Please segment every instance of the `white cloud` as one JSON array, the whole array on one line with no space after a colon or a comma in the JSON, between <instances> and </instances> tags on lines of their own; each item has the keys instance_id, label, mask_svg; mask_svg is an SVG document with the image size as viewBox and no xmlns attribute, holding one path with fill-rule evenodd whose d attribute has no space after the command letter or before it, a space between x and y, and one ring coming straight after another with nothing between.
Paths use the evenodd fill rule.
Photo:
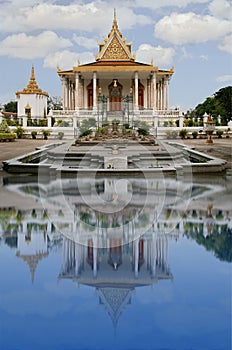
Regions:
<instances>
[{"instance_id":1,"label":"white cloud","mask_svg":"<svg viewBox=\"0 0 232 350\"><path fill-rule=\"evenodd\" d=\"M231 25L230 21L226 20L220 20L208 15L204 16L198 15L192 12L187 13L173 13L169 16L164 17L156 24L155 29L155 36L159 38L169 42L173 44L180 45L190 43L197 43L206 42L210 40L217 40L229 33L231 29Z\"/></svg>"},{"instance_id":2,"label":"white cloud","mask_svg":"<svg viewBox=\"0 0 232 350\"><path fill-rule=\"evenodd\" d=\"M232 75L225 75L217 77L216 81L222 83L232 83Z\"/></svg>"},{"instance_id":3,"label":"white cloud","mask_svg":"<svg viewBox=\"0 0 232 350\"><path fill-rule=\"evenodd\" d=\"M0 21L0 30L2 33L7 32L14 32L21 31L25 32L35 30L47 30L66 29L75 31L79 30L89 32L101 33L109 30L113 16L113 12L112 5L106 1L95 1L86 4L74 2L67 5L57 5L54 3L39 1L35 2L34 1L30 7L27 1L23 1L24 6L18 6L16 1L8 3L8 2L1 6ZM136 25L142 25L151 24L152 20L147 16L134 13L132 9L121 6L117 12L117 17L120 18L120 29L131 28Z\"/></svg>"},{"instance_id":4,"label":"white cloud","mask_svg":"<svg viewBox=\"0 0 232 350\"><path fill-rule=\"evenodd\" d=\"M95 58L93 54L89 52L86 52L78 54L67 50L63 50L65 51L58 51L54 53L49 54L44 60L44 67L53 68L57 68L58 65L61 70L69 70L78 65L78 61L79 59L81 64L87 63L95 61Z\"/></svg>"},{"instance_id":5,"label":"white cloud","mask_svg":"<svg viewBox=\"0 0 232 350\"><path fill-rule=\"evenodd\" d=\"M84 47L88 49L95 49L96 51L97 47L97 41L96 39L92 39L81 36L76 36L78 35L74 34L73 37L74 42L78 44L80 46Z\"/></svg>"},{"instance_id":6,"label":"white cloud","mask_svg":"<svg viewBox=\"0 0 232 350\"><path fill-rule=\"evenodd\" d=\"M41 58L56 50L72 46L72 44L70 40L59 37L53 32L49 31L45 31L36 36L28 36L24 33L17 34L9 36L0 42L0 55L5 56L16 58L30 59Z\"/></svg>"},{"instance_id":7,"label":"white cloud","mask_svg":"<svg viewBox=\"0 0 232 350\"><path fill-rule=\"evenodd\" d=\"M206 55L202 54L201 56L200 54L200 59L204 61L208 61L208 55Z\"/></svg>"},{"instance_id":8,"label":"white cloud","mask_svg":"<svg viewBox=\"0 0 232 350\"><path fill-rule=\"evenodd\" d=\"M212 15L217 18L226 19L232 19L232 8L229 2L225 0L213 0L209 5L209 10Z\"/></svg>"},{"instance_id":9,"label":"white cloud","mask_svg":"<svg viewBox=\"0 0 232 350\"><path fill-rule=\"evenodd\" d=\"M227 36L226 36L222 42L219 46L219 49L223 51L225 51L229 53L232 53L232 34Z\"/></svg>"},{"instance_id":10,"label":"white cloud","mask_svg":"<svg viewBox=\"0 0 232 350\"><path fill-rule=\"evenodd\" d=\"M127 0L123 1L123 6L142 8L144 8L152 10L156 10L160 8L169 7L174 7L183 8L191 4L200 4L207 3L210 1L208 0L161 0L136 0L132 1L130 0L126 1ZM119 3L115 0L115 4Z\"/></svg>"},{"instance_id":11,"label":"white cloud","mask_svg":"<svg viewBox=\"0 0 232 350\"><path fill-rule=\"evenodd\" d=\"M136 53L136 60L141 62L150 63L152 59L153 60L153 64L159 66L163 66L172 65L173 63L173 58L175 54L175 52L173 48L164 48L160 46L154 47L149 44L143 44L139 46L139 48Z\"/></svg>"}]
</instances>

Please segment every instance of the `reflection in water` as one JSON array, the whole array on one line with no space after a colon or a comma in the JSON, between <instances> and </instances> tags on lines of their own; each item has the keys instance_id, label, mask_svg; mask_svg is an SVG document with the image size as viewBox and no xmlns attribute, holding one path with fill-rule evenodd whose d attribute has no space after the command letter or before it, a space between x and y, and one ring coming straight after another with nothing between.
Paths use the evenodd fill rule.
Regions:
<instances>
[{"instance_id":1,"label":"reflection in water","mask_svg":"<svg viewBox=\"0 0 232 350\"><path fill-rule=\"evenodd\" d=\"M41 200L43 205L22 210L13 206L0 208L0 252L12 252L17 262L12 265L16 275L20 271L20 279L9 279L7 264L11 265L12 257L8 258L4 272L7 277L1 286L0 292L3 302L0 309L0 314L7 323L7 317L1 314L1 308L18 309L22 295L22 314L26 313L29 318L27 325L31 331L31 311L40 299L39 309L44 307L52 310L55 305L59 305L58 315L53 319L55 325L59 324L61 302L65 316L65 322L70 319L70 329L78 323L78 328L92 333L97 328L94 337L98 337L97 332L108 327L107 334L117 326L117 332L126 325L133 324L131 330L127 327L126 338L123 331L123 344L115 344L114 349L126 348L124 343L130 330L132 342L127 348L136 348L139 338L146 342L144 349L151 348L150 344L154 345L154 333L159 334L159 348L187 348L193 339L194 327L196 340L199 333L207 340L205 348L209 348L211 336L202 335L203 323L210 324L211 334L215 334L213 345L218 338L216 331L220 332L221 344L228 344L227 308L228 300L226 292L228 275L223 262L232 262L231 234L232 236L231 182L224 185L216 183L189 184L166 179L149 180L131 179L126 181L98 180L94 183L69 179L60 182L56 180L47 184L32 183L28 184L17 183L16 178L9 178L5 183L11 194L17 193L37 200L36 205ZM178 346L178 339L182 339L183 329L187 329L187 333L191 334L182 347ZM56 335L60 332L68 345L70 341L70 331L65 335L62 323ZM79 332L77 342L87 344L84 333ZM111 348L117 339L113 334L111 347L99 342L99 348ZM16 304L10 298L16 285ZM147 339L140 333L140 326L146 328ZM49 341L52 349L55 341L58 349L60 342L53 339ZM36 326L40 315L38 309L34 316ZM136 319L143 319L142 323L137 326ZM201 251L193 241L205 248ZM38 338L38 328L36 327L34 338ZM74 293L69 298L70 285ZM68 348L75 348L75 344L71 343ZM195 343L192 347L199 348L199 343ZM92 317L99 321L92 324ZM217 314L219 326L215 325ZM44 325L45 317L39 320ZM77 313L83 309L82 317ZM27 279L22 277L25 270ZM170 336L173 342L167 343ZM77 290L76 285L83 287ZM10 320L12 326L14 316Z\"/></svg>"},{"instance_id":2,"label":"reflection in water","mask_svg":"<svg viewBox=\"0 0 232 350\"><path fill-rule=\"evenodd\" d=\"M126 245L121 245L121 239L108 238L108 248L99 248L94 247L92 239L89 239L88 246L78 244L66 238L63 239L62 258L62 270L58 279L71 279L76 282L96 288L100 304L104 304L105 308L110 316L114 325L116 325L119 317L125 308L130 303L136 287L151 285L161 279L174 279L169 269L168 254L168 237L165 235L158 236L150 233L141 238Z\"/></svg>"}]
</instances>

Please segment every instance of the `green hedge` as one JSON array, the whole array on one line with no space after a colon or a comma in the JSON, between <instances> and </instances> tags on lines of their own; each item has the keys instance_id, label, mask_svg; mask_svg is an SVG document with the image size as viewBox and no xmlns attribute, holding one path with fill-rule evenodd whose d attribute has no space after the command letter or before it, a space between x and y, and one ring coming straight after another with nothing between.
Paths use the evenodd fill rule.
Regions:
<instances>
[{"instance_id":1,"label":"green hedge","mask_svg":"<svg viewBox=\"0 0 232 350\"><path fill-rule=\"evenodd\" d=\"M16 134L14 133L8 133L0 132L0 140L10 140L14 139L12 140L16 139Z\"/></svg>"}]
</instances>

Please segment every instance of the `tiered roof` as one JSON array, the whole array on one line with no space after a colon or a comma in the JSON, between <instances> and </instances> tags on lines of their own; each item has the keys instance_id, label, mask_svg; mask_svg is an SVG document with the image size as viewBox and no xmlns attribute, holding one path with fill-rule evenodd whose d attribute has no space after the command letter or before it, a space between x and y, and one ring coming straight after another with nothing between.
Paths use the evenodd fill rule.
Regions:
<instances>
[{"instance_id":1,"label":"tiered roof","mask_svg":"<svg viewBox=\"0 0 232 350\"><path fill-rule=\"evenodd\" d=\"M17 97L21 94L32 94L43 95L48 97L49 96L47 92L45 92L41 89L39 88L35 78L34 68L32 65L31 76L29 82L26 88L22 89L24 90L20 92L16 92Z\"/></svg>"}]
</instances>

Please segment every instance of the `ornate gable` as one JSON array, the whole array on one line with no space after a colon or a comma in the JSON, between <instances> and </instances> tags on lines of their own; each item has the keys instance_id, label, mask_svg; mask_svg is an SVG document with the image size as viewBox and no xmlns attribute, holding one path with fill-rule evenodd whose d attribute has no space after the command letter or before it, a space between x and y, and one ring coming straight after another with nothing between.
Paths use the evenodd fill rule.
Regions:
<instances>
[{"instance_id":1,"label":"ornate gable","mask_svg":"<svg viewBox=\"0 0 232 350\"><path fill-rule=\"evenodd\" d=\"M133 61L135 60L135 56L131 53L131 43L126 43L126 39L123 39L122 36L121 32L119 30L116 18L116 14L114 11L114 18L112 28L110 33L109 34L107 39L104 39L105 43L99 43L99 53L96 57L97 62L98 61L121 61L119 60L128 61Z\"/></svg>"}]
</instances>

